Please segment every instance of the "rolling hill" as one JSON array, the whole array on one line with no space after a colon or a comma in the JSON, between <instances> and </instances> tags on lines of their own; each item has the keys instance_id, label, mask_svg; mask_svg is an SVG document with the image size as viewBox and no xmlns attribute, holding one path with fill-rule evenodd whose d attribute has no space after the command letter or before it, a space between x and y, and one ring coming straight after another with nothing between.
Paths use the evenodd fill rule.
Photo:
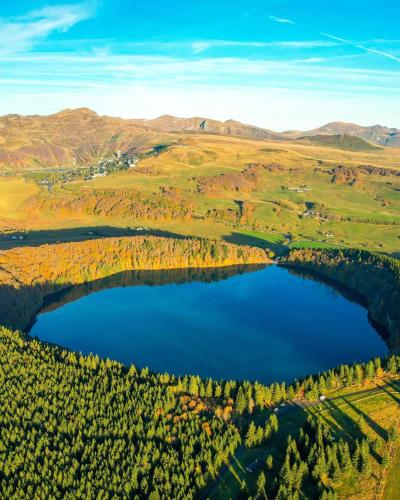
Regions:
<instances>
[{"instance_id":1,"label":"rolling hill","mask_svg":"<svg viewBox=\"0 0 400 500\"><path fill-rule=\"evenodd\" d=\"M359 137L353 135L343 134L330 135L326 134L316 134L318 135L300 137L295 140L302 141L307 141L319 146L323 146L327 147L352 151L373 151L382 149L382 147L373 144Z\"/></svg>"}]
</instances>

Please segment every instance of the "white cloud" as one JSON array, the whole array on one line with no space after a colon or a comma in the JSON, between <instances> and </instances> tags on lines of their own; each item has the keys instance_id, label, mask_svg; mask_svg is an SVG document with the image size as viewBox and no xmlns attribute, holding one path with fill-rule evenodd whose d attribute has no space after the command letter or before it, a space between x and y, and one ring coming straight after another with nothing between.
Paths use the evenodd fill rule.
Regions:
<instances>
[{"instance_id":1,"label":"white cloud","mask_svg":"<svg viewBox=\"0 0 400 500\"><path fill-rule=\"evenodd\" d=\"M272 20L279 23L286 24L295 24L295 22L291 20L290 19L273 16L269 16L271 20Z\"/></svg>"},{"instance_id":2,"label":"white cloud","mask_svg":"<svg viewBox=\"0 0 400 500\"><path fill-rule=\"evenodd\" d=\"M199 53L203 52L207 50L212 46L216 46L215 42L200 41L196 41L191 43L191 47L192 47L194 53Z\"/></svg>"},{"instance_id":3,"label":"white cloud","mask_svg":"<svg viewBox=\"0 0 400 500\"><path fill-rule=\"evenodd\" d=\"M104 81L117 83L121 82L146 81L150 84L171 84L177 80L196 83L200 82L222 86L236 86L245 83L249 85L260 85L266 88L278 81L283 88L290 86L319 85L321 89L335 85L339 89L346 89L348 84L385 86L389 89L400 85L400 73L394 70L340 66L341 57L326 58L322 57L294 58L289 60L260 57L250 59L242 57L205 57L197 59L165 56L116 54L106 51L95 51L84 53L33 53L21 54L16 57L9 55L0 55L0 64L3 68L2 77L17 80L26 78L26 67L30 68L29 80L48 78L50 83L56 85L64 79L69 79L71 85L75 84Z\"/></svg>"},{"instance_id":4,"label":"white cloud","mask_svg":"<svg viewBox=\"0 0 400 500\"><path fill-rule=\"evenodd\" d=\"M66 31L79 22L90 17L92 12L91 6L87 3L81 4L61 5L49 7L45 7L39 10L32 11L26 15L14 18L0 19L0 53L17 53L31 49L37 43L44 39L51 33L55 31Z\"/></svg>"}]
</instances>

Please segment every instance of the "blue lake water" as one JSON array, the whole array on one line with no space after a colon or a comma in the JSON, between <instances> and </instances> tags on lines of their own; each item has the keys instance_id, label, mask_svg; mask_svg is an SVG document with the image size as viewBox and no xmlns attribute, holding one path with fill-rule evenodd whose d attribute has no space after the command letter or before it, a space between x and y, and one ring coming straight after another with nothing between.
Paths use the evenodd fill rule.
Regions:
<instances>
[{"instance_id":1,"label":"blue lake water","mask_svg":"<svg viewBox=\"0 0 400 500\"><path fill-rule=\"evenodd\" d=\"M284 268L273 265L261 269L229 275L219 279L218 273L204 276L201 270L196 270L195 276L179 279L179 284L173 283L174 277L165 272L158 286L157 274L145 273L141 284L140 273L136 273L132 286L118 286L119 283L130 284L130 280L104 281L104 289L95 291L85 288L78 293L72 289L63 297L50 301L46 310L39 314L29 334L44 340L86 353L94 353L140 367L147 366L154 371L182 374L198 374L205 377L258 380L267 383L277 380L290 380L341 364L367 360L371 357L386 354L387 348L383 340L369 323L366 310L326 284L297 275Z\"/></svg>"}]
</instances>

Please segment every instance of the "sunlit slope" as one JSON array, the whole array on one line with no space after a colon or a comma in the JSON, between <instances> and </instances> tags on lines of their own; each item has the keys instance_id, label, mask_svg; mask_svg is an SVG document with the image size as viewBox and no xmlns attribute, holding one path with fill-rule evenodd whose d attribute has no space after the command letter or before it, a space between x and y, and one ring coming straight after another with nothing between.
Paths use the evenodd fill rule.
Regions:
<instances>
[{"instance_id":1,"label":"sunlit slope","mask_svg":"<svg viewBox=\"0 0 400 500\"><path fill-rule=\"evenodd\" d=\"M119 151L125 151L133 148L142 149L150 141L164 137L165 133L145 129L133 121L98 115L89 109L83 108L74 110L65 110L50 116L35 116L7 115L0 118L0 173L44 169L53 169L79 167L95 164L99 161L111 157Z\"/></svg>"},{"instance_id":2,"label":"sunlit slope","mask_svg":"<svg viewBox=\"0 0 400 500\"><path fill-rule=\"evenodd\" d=\"M93 226L126 227L143 226L162 229L182 234L230 238L234 241L246 234L250 243L259 244L311 240L337 245L353 246L396 252L399 246L400 204L400 149L390 148L355 152L294 142L278 142L244 139L208 134L176 133L169 137L167 150L157 156L149 156L140 160L134 168L87 180L55 184L49 188L35 184L35 173L31 174L27 183L20 178L12 181L4 177L0 178L0 191L9 193L9 185L17 186L18 195L13 197L9 205L3 200L0 224L2 230L17 228L21 230L56 229ZM6 213L4 206L9 206L12 217Z\"/></svg>"}]
</instances>

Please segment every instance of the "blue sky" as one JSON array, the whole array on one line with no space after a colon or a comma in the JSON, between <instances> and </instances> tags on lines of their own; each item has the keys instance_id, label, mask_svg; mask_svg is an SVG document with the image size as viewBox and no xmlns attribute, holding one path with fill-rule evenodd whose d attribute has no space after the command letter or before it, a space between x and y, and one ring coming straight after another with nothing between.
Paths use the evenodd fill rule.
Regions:
<instances>
[{"instance_id":1,"label":"blue sky","mask_svg":"<svg viewBox=\"0 0 400 500\"><path fill-rule=\"evenodd\" d=\"M78 3L66 3L26 0L18 2L0 2L0 113L47 114L68 107L90 107L99 113L127 117L153 117L167 113L182 116L200 115L218 119L235 119L277 130L312 128L333 120L353 121L363 125L382 124L400 128L400 1L338 0L332 3L319 0L224 0L182 1L90 0Z\"/></svg>"}]
</instances>

